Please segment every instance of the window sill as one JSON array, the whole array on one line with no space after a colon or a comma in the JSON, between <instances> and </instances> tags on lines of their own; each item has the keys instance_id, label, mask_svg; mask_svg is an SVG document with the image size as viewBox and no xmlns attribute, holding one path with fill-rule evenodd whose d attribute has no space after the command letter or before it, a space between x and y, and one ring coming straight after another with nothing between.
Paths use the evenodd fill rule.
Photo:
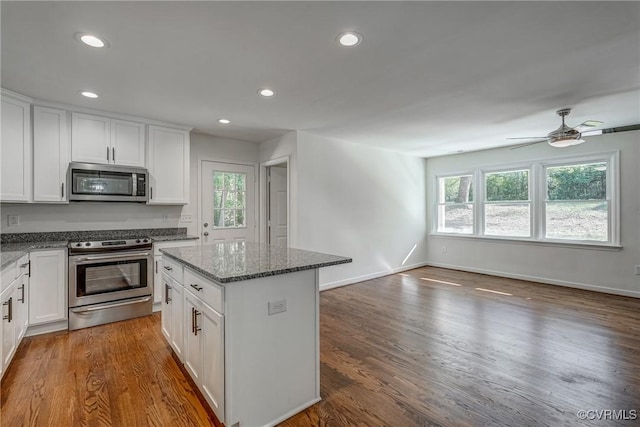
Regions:
<instances>
[{"instance_id":1,"label":"window sill","mask_svg":"<svg viewBox=\"0 0 640 427\"><path fill-rule=\"evenodd\" d=\"M542 241L538 240L497 237L443 233L430 233L429 237L440 238L450 238L464 240L473 240L491 243L519 244L537 246L560 247L575 249L595 250L606 251L620 251L624 248L620 245L608 244L571 242L552 240L546 240Z\"/></svg>"}]
</instances>

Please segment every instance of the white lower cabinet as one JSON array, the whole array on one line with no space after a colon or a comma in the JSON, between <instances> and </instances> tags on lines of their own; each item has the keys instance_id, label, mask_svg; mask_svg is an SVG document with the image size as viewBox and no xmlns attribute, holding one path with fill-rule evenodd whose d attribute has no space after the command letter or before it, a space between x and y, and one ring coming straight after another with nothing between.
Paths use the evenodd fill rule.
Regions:
<instances>
[{"instance_id":1,"label":"white lower cabinet","mask_svg":"<svg viewBox=\"0 0 640 427\"><path fill-rule=\"evenodd\" d=\"M197 238L192 240L184 240L164 242L153 242L154 256L154 311L161 309L160 303L162 302L164 293L162 275L162 255L159 249L163 249L175 247L182 247L195 246L198 242Z\"/></svg>"},{"instance_id":2,"label":"white lower cabinet","mask_svg":"<svg viewBox=\"0 0 640 427\"><path fill-rule=\"evenodd\" d=\"M184 320L185 326L185 336L184 361L185 367L220 421L224 420L224 317L206 304L186 288L184 296L185 306Z\"/></svg>"},{"instance_id":3,"label":"white lower cabinet","mask_svg":"<svg viewBox=\"0 0 640 427\"><path fill-rule=\"evenodd\" d=\"M167 258L163 264L163 284L165 291L162 313L162 331L176 353L184 364L185 368L220 421L225 422L225 375L224 352L225 347L224 336L224 316L217 310L222 311L223 295L221 288L171 260ZM183 298L181 310L176 309L179 297ZM182 278L184 284L179 284L175 278ZM182 347L178 344L182 339ZM180 293L175 290L180 289Z\"/></svg>"},{"instance_id":4,"label":"white lower cabinet","mask_svg":"<svg viewBox=\"0 0 640 427\"><path fill-rule=\"evenodd\" d=\"M24 336L29 324L29 311L28 307L29 295L29 278L25 273L16 279L16 291L15 316L17 332L17 337L18 343Z\"/></svg>"},{"instance_id":5,"label":"white lower cabinet","mask_svg":"<svg viewBox=\"0 0 640 427\"><path fill-rule=\"evenodd\" d=\"M15 317L17 279L12 284L1 293L0 296L2 319L2 325L1 329L2 341L1 351L2 359L2 372L5 372L16 350L18 340L17 337L17 323Z\"/></svg>"},{"instance_id":6,"label":"white lower cabinet","mask_svg":"<svg viewBox=\"0 0 640 427\"><path fill-rule=\"evenodd\" d=\"M67 260L66 249L55 249L53 250L32 251L29 256L31 267L31 275L29 283L30 292L29 313L29 325L34 325L67 319L67 291L66 270Z\"/></svg>"},{"instance_id":7,"label":"white lower cabinet","mask_svg":"<svg viewBox=\"0 0 640 427\"><path fill-rule=\"evenodd\" d=\"M184 290L182 285L171 277L166 273L162 273L161 279L163 294L161 321L162 332L169 343L180 360L183 361L183 347L184 343L183 324L183 308L184 304L183 297Z\"/></svg>"}]
</instances>

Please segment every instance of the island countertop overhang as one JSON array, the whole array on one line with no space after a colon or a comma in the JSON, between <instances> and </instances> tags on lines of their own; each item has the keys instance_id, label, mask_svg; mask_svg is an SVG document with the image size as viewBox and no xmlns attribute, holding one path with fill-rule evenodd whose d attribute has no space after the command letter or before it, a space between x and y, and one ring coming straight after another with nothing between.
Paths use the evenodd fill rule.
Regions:
<instances>
[{"instance_id":1,"label":"island countertop overhang","mask_svg":"<svg viewBox=\"0 0 640 427\"><path fill-rule=\"evenodd\" d=\"M208 245L190 247L161 249L160 252L165 255L217 282L223 284L319 268L353 262L351 258L291 248L285 248L258 243L236 242L224 242Z\"/></svg>"}]
</instances>

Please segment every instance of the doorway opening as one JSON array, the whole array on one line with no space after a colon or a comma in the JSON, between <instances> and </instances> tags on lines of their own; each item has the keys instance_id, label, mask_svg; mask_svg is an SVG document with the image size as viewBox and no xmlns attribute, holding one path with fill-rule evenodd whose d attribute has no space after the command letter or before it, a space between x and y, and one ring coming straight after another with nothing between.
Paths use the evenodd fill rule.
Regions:
<instances>
[{"instance_id":1,"label":"doorway opening","mask_svg":"<svg viewBox=\"0 0 640 427\"><path fill-rule=\"evenodd\" d=\"M261 241L268 244L283 247L289 247L289 172L288 157L267 162L262 165L262 172L264 173L262 210L263 214Z\"/></svg>"}]
</instances>

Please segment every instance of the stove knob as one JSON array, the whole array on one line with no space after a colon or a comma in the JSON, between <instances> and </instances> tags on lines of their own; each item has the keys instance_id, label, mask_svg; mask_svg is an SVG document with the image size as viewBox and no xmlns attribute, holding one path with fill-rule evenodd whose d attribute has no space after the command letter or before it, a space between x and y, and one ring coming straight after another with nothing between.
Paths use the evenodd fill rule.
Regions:
<instances>
[{"instance_id":1,"label":"stove knob","mask_svg":"<svg viewBox=\"0 0 640 427\"><path fill-rule=\"evenodd\" d=\"M145 239L144 238L143 243L148 243L149 241L149 239Z\"/></svg>"},{"instance_id":2,"label":"stove knob","mask_svg":"<svg viewBox=\"0 0 640 427\"><path fill-rule=\"evenodd\" d=\"M141 243L141 241L142 240L138 239L137 238L136 243Z\"/></svg>"},{"instance_id":3,"label":"stove knob","mask_svg":"<svg viewBox=\"0 0 640 427\"><path fill-rule=\"evenodd\" d=\"M91 246L91 243L90 242L86 242L85 245L87 247Z\"/></svg>"},{"instance_id":4,"label":"stove knob","mask_svg":"<svg viewBox=\"0 0 640 427\"><path fill-rule=\"evenodd\" d=\"M81 247L82 245L82 243L76 243L75 247L76 246L77 247Z\"/></svg>"}]
</instances>

